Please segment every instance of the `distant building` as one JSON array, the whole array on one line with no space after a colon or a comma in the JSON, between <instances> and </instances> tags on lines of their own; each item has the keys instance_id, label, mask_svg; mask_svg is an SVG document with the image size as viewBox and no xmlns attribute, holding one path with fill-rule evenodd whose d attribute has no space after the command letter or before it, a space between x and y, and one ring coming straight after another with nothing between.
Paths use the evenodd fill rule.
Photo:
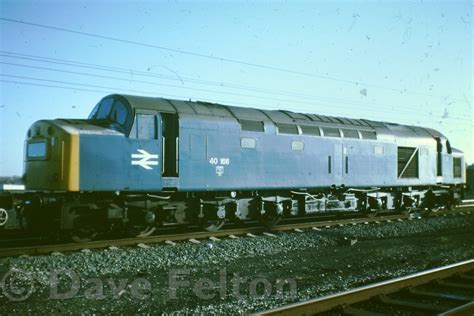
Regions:
<instances>
[{"instance_id":1,"label":"distant building","mask_svg":"<svg viewBox=\"0 0 474 316\"><path fill-rule=\"evenodd\" d=\"M21 177L17 176L12 176L8 177L0 177L0 185L5 184L22 184L22 180Z\"/></svg>"}]
</instances>

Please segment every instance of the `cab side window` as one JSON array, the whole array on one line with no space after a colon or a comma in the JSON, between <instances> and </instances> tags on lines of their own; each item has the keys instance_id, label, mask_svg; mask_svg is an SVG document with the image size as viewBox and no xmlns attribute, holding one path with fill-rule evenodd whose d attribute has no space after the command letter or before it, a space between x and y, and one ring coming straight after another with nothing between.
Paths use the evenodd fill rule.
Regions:
<instances>
[{"instance_id":1,"label":"cab side window","mask_svg":"<svg viewBox=\"0 0 474 316\"><path fill-rule=\"evenodd\" d=\"M120 100L116 100L118 101L115 101L113 110L112 110L111 114L110 114L114 121L116 121L118 124L123 125L125 124L128 116L128 112L126 107Z\"/></svg>"},{"instance_id":2,"label":"cab side window","mask_svg":"<svg viewBox=\"0 0 474 316\"><path fill-rule=\"evenodd\" d=\"M156 116L152 114L144 114L138 113L135 118L135 120L130 136L131 138L146 139L157 139Z\"/></svg>"}]
</instances>

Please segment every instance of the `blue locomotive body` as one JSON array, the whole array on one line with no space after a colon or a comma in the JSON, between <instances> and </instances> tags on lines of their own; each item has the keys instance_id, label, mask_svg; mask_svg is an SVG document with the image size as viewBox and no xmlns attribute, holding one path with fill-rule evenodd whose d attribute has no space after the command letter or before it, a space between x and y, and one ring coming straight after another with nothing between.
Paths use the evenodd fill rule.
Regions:
<instances>
[{"instance_id":1,"label":"blue locomotive body","mask_svg":"<svg viewBox=\"0 0 474 316\"><path fill-rule=\"evenodd\" d=\"M102 212L105 219L152 226L170 219L179 223L194 220L204 221L207 228L218 226L227 219L263 218L271 222L282 216L297 216L326 211L356 211L425 208L449 206L460 200L465 181L465 166L463 153L451 147L446 137L432 129L366 120L237 107L206 103L122 95L110 95L100 101L87 120L63 120L39 121L30 128L26 144L25 163L26 187L30 190L48 191L52 194L76 192L77 197L62 214L61 227L74 228L80 224L64 219L68 213L84 222L92 212ZM101 202L94 204L98 198L94 194L100 194ZM33 213L25 211L23 216Z\"/></svg>"},{"instance_id":2,"label":"blue locomotive body","mask_svg":"<svg viewBox=\"0 0 474 316\"><path fill-rule=\"evenodd\" d=\"M196 191L225 191L321 188L333 186L366 187L428 186L439 184L459 184L465 182L463 169L464 163L462 153L452 149L444 136L436 131L419 127L369 121L299 114L283 111L270 111L230 107L214 104L157 99L146 99L127 96L121 96L130 106L130 113L134 113L134 119L129 132L119 132L106 127L101 129L96 127L94 132L86 127L93 123L82 122L82 127L77 129L80 138L79 181L79 191L142 191L157 192L168 189L187 192ZM165 129L171 123L176 130L171 133ZM453 164L457 159L456 172Z\"/></svg>"}]
</instances>

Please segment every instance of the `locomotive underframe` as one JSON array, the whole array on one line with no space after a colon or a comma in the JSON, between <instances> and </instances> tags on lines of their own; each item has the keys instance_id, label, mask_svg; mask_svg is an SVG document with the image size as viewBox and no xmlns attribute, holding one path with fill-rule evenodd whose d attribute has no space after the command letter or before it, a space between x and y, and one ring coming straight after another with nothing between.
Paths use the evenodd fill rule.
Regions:
<instances>
[{"instance_id":1,"label":"locomotive underframe","mask_svg":"<svg viewBox=\"0 0 474 316\"><path fill-rule=\"evenodd\" d=\"M365 188L332 187L328 188L272 191L183 192L128 193L114 192L50 193L46 192L3 193L0 198L0 215L7 213L7 219L0 229L19 229L31 232L43 233L72 234L76 236L93 236L98 233L119 232L137 236L145 236L151 234L158 227L170 225L198 225L208 230L218 230L227 222L241 223L258 220L268 227L275 225L283 218L314 216L320 214L358 212L372 216L381 211L407 212L425 209L435 211L442 207L449 208L459 203L463 194L463 185L448 186Z\"/></svg>"}]
</instances>

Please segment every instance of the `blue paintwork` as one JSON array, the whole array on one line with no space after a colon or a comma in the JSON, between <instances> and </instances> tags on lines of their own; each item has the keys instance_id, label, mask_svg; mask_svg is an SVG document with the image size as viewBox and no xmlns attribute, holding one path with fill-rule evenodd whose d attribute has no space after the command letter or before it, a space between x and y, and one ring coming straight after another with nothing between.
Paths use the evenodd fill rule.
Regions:
<instances>
[{"instance_id":1,"label":"blue paintwork","mask_svg":"<svg viewBox=\"0 0 474 316\"><path fill-rule=\"evenodd\" d=\"M80 187L81 191L160 191L162 188L161 177L161 159L158 160L160 164L157 166L150 166L154 169L148 170L136 165L131 165L131 154L138 153L136 149L143 149L152 154L159 154L160 159L161 157L161 140L146 140L130 139L121 135L108 135L82 134L80 137Z\"/></svg>"},{"instance_id":2,"label":"blue paintwork","mask_svg":"<svg viewBox=\"0 0 474 316\"><path fill-rule=\"evenodd\" d=\"M180 189L186 191L219 190L281 189L326 187L333 184L351 186L390 186L406 184L415 185L434 181L434 174L421 174L419 179L398 180L396 172L397 145L393 143L371 140L319 137L304 135L277 135L273 129L264 133L241 131L239 123L229 120L226 125L221 121L218 129L211 118L182 117L180 121ZM224 173L221 177L216 174L216 166L208 162L213 157L230 159L230 164L224 167ZM257 141L257 149L241 149L240 144L241 137L254 137ZM291 151L291 143L294 139L304 141L305 147L303 151ZM373 148L375 145L384 147L384 155L376 155ZM328 174L327 156L332 156L332 173ZM345 155L349 157L349 172L345 174Z\"/></svg>"},{"instance_id":3,"label":"blue paintwork","mask_svg":"<svg viewBox=\"0 0 474 316\"><path fill-rule=\"evenodd\" d=\"M80 189L84 191L125 191L157 192L167 187L174 187L181 191L205 191L320 188L335 185L344 185L348 187L383 187L432 185L437 183L462 183L463 179L453 177L452 154L443 153L443 178L436 177L436 143L433 135L442 135L435 131L414 127L374 122L373 128L377 133L377 140L324 137L305 135L278 134L275 125L269 120L264 120L265 132L242 131L239 122L232 115L222 116L196 114L189 110L179 113L179 178L162 178L161 171L162 158L161 133L157 140L140 140L127 137L121 134L105 134L82 131L80 137ZM419 148L419 178L399 179L397 173L397 150L399 146ZM131 155L141 148L150 153L159 155L159 165L150 170L131 164ZM257 145L255 149L241 148L241 137L256 138ZM291 147L292 141L303 141L305 150L295 152ZM331 156L332 171L328 174L328 156ZM349 161L348 172L344 170L347 156ZM153 108L150 102L148 110Z\"/></svg>"},{"instance_id":4,"label":"blue paintwork","mask_svg":"<svg viewBox=\"0 0 474 316\"><path fill-rule=\"evenodd\" d=\"M266 133L241 131L238 122L221 119L219 125L215 124L214 119L183 116L180 121L180 189L185 191L218 190L285 189L329 187L334 184L352 187L414 186L436 184L436 146L433 138L405 139L399 136L392 141L321 137L305 135L294 135L276 134L274 128L266 128ZM419 154L419 177L411 179L397 178L397 146L409 146L424 148L424 152ZM452 157L448 154L443 154L443 183L462 183L461 179L454 180L452 176ZM230 158L230 166L224 166L224 173L221 177L216 174L215 166L209 163L210 157ZM254 137L257 141L257 149L241 149L240 144L241 137ZM294 140L304 141L305 147L303 151L292 151L290 142ZM332 173L328 174L327 156L332 156ZM374 146L383 147L383 154L375 154ZM349 157L348 173L345 173L345 156ZM199 159L188 159L197 155L199 150Z\"/></svg>"}]
</instances>

